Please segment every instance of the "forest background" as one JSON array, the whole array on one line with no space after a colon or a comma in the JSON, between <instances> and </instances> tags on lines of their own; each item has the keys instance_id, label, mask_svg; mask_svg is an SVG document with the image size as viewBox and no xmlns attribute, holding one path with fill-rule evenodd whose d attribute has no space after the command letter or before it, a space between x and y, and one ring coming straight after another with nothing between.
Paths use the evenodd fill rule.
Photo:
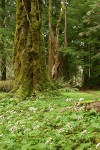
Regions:
<instances>
[{"instance_id":1,"label":"forest background","mask_svg":"<svg viewBox=\"0 0 100 150\"><path fill-rule=\"evenodd\" d=\"M21 0L0 0L0 122L0 146L1 150L67 150L100 150L100 0ZM14 82L14 89L13 86L13 80ZM13 92L7 92L11 90ZM41 29L43 33L42 35Z\"/></svg>"},{"instance_id":2,"label":"forest background","mask_svg":"<svg viewBox=\"0 0 100 150\"><path fill-rule=\"evenodd\" d=\"M44 35L45 46L46 58L48 73L52 80L60 83L65 82L72 86L79 87L83 86L84 87L99 87L100 85L100 28L100 0L70 0L66 1L56 0L50 1L52 0L43 0L42 26L43 35ZM13 64L14 42L14 36L16 21L15 13L16 11L16 0L1 0L0 3L0 80L13 80L14 78Z\"/></svg>"}]
</instances>

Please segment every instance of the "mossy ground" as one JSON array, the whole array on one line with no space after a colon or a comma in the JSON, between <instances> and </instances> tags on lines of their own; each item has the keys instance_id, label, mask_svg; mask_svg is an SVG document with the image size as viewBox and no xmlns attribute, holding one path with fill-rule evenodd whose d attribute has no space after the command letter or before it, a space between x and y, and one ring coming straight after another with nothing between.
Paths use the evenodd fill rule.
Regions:
<instances>
[{"instance_id":1,"label":"mossy ground","mask_svg":"<svg viewBox=\"0 0 100 150\"><path fill-rule=\"evenodd\" d=\"M100 114L94 110L88 111L90 112L85 111L83 107L78 107L76 104L80 98L85 102L90 101L100 101L100 91L96 91L80 92L78 91L66 92L65 89L62 89L57 92L61 94L53 93L49 94L45 93L46 94L40 94L33 98L33 97L28 98L22 102L18 102L18 99L13 99L12 94L6 93L0 93L0 118L1 122L0 129L0 149L3 150L96 150L100 150Z\"/></svg>"}]
</instances>

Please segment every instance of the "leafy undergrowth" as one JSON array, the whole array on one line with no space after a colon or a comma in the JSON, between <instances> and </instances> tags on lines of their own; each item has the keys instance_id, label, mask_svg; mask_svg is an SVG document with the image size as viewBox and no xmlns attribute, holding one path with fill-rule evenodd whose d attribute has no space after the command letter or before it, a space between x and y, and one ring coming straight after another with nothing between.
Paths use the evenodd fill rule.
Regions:
<instances>
[{"instance_id":1,"label":"leafy undergrowth","mask_svg":"<svg viewBox=\"0 0 100 150\"><path fill-rule=\"evenodd\" d=\"M0 150L96 150L100 150L100 113L93 109L89 112L85 111L84 106L76 105L79 103L89 101L100 101L100 94L96 95L95 91L94 93L74 92L67 92L64 90L60 90L61 95L57 96L56 94L47 96L40 95L35 98L28 98L24 102L19 102L6 93L0 93Z\"/></svg>"}]
</instances>

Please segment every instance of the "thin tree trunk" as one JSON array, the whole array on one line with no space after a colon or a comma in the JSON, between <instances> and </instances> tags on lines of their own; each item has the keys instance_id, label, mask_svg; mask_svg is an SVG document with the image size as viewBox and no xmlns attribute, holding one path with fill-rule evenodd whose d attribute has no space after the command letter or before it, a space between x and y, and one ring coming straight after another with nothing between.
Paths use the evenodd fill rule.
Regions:
<instances>
[{"instance_id":1,"label":"thin tree trunk","mask_svg":"<svg viewBox=\"0 0 100 150\"><path fill-rule=\"evenodd\" d=\"M1 78L2 80L6 80L6 54L4 46L4 36L2 39L2 43L0 44L1 50ZM5 22L4 24L5 18L5 0L2 0L1 3L2 12L1 15L2 22L1 27L4 28L5 28Z\"/></svg>"},{"instance_id":2,"label":"thin tree trunk","mask_svg":"<svg viewBox=\"0 0 100 150\"><path fill-rule=\"evenodd\" d=\"M65 5L65 9L64 7L65 11L65 14L64 12L65 16L65 20L64 33L64 47L67 48L67 18L66 14L67 16L66 7L66 3ZM66 0L66 2L67 2L67 1Z\"/></svg>"},{"instance_id":3,"label":"thin tree trunk","mask_svg":"<svg viewBox=\"0 0 100 150\"><path fill-rule=\"evenodd\" d=\"M60 24L62 19L64 15L64 12L65 8L64 10L65 5L64 7L65 1L66 0L63 0L62 7L61 5L61 10L58 20L57 19L56 32L55 37L53 37L53 39L55 38L55 40L53 40L54 45L53 47L54 47L53 51L54 55L54 62L52 68L52 76L55 80L58 76L58 70L60 63L59 58L59 54L58 50L59 46L59 34Z\"/></svg>"},{"instance_id":4,"label":"thin tree trunk","mask_svg":"<svg viewBox=\"0 0 100 150\"><path fill-rule=\"evenodd\" d=\"M51 24L52 22L50 19L49 23L50 22L49 26L50 24L49 29L49 31L52 31L50 32L49 33L50 40L49 41L51 45L50 44L49 51L49 67L51 71L48 71L51 73L51 77L54 79L56 79L58 74L58 68L60 64L59 59L59 54L58 50L59 46L59 34L60 24L64 14L64 2L61 7L61 11L58 19L57 21L55 34L52 30L51 28ZM53 7L51 5L51 1L49 1L49 8ZM49 12L50 16L49 14L49 19L52 18L50 10Z\"/></svg>"},{"instance_id":5,"label":"thin tree trunk","mask_svg":"<svg viewBox=\"0 0 100 150\"><path fill-rule=\"evenodd\" d=\"M49 45L48 43L49 50L48 48L49 54L49 62L48 69L50 78L52 78L51 73L52 75L52 67L53 63L52 56L52 0L49 0Z\"/></svg>"},{"instance_id":6,"label":"thin tree trunk","mask_svg":"<svg viewBox=\"0 0 100 150\"><path fill-rule=\"evenodd\" d=\"M64 80L69 80L68 66L69 64L68 65L68 60L67 56L62 56L62 61L61 59L62 64L61 68L62 72L62 76L64 77ZM64 21L65 19L64 28L64 48L67 48L68 44L67 37L67 16L66 5L68 5L64 3L66 2L67 4L67 0L65 0L63 1L64 5Z\"/></svg>"}]
</instances>

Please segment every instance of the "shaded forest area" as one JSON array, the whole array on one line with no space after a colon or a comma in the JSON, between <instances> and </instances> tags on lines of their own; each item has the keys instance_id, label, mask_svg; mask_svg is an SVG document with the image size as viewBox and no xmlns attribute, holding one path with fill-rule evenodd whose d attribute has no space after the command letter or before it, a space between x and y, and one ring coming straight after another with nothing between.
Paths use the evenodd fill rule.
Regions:
<instances>
[{"instance_id":1,"label":"shaded forest area","mask_svg":"<svg viewBox=\"0 0 100 150\"><path fill-rule=\"evenodd\" d=\"M100 10L100 4L99 0L67 0L69 1L63 0L43 0L42 17L42 28L44 39L46 58L46 63L47 73L51 81L55 82L57 86L65 86L91 88L100 88ZM16 19L16 0L1 0L0 3L0 81L0 88L9 91L12 87L12 80L15 80L14 67L13 69L14 55L14 47L15 49L14 43L15 27L17 22ZM39 20L40 15L39 13L36 18ZM27 2L25 8L29 9ZM26 16L30 19L30 15L29 17L27 13ZM44 59L42 56L41 58L43 61ZM38 3L36 7L39 7ZM37 83L34 81L35 85ZM24 38L25 40L25 35ZM40 53L39 56L40 58Z\"/></svg>"},{"instance_id":2,"label":"shaded forest area","mask_svg":"<svg viewBox=\"0 0 100 150\"><path fill-rule=\"evenodd\" d=\"M100 0L25 0L0 0L0 122L0 150L100 150Z\"/></svg>"}]
</instances>

